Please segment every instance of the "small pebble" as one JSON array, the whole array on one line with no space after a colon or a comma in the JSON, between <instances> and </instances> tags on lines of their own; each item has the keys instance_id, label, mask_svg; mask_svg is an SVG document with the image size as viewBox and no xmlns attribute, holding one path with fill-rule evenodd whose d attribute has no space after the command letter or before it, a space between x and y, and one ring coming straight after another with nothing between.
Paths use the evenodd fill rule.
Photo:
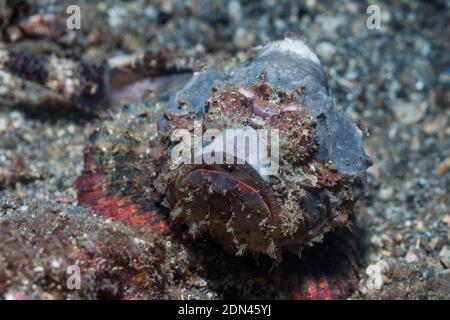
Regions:
<instances>
[{"instance_id":1,"label":"small pebble","mask_svg":"<svg viewBox=\"0 0 450 320\"><path fill-rule=\"evenodd\" d=\"M443 265L447 268L450 268L450 249L448 246L444 246L441 250L439 254L440 261L441 261Z\"/></svg>"},{"instance_id":2,"label":"small pebble","mask_svg":"<svg viewBox=\"0 0 450 320\"><path fill-rule=\"evenodd\" d=\"M251 47L255 39L255 35L251 32L241 28L239 28L236 32L235 36L233 40L235 45L240 49L247 49Z\"/></svg>"},{"instance_id":3,"label":"small pebble","mask_svg":"<svg viewBox=\"0 0 450 320\"><path fill-rule=\"evenodd\" d=\"M445 214L442 219L442 222L448 225L450 225L450 214Z\"/></svg>"},{"instance_id":4,"label":"small pebble","mask_svg":"<svg viewBox=\"0 0 450 320\"><path fill-rule=\"evenodd\" d=\"M326 61L330 61L334 56L336 52L336 50L334 46L331 43L327 42L322 42L318 44L316 48L316 51L320 58L322 58Z\"/></svg>"},{"instance_id":5,"label":"small pebble","mask_svg":"<svg viewBox=\"0 0 450 320\"><path fill-rule=\"evenodd\" d=\"M397 244L401 244L403 242L404 238L402 234L398 233L394 236L394 239Z\"/></svg>"},{"instance_id":6,"label":"small pebble","mask_svg":"<svg viewBox=\"0 0 450 320\"><path fill-rule=\"evenodd\" d=\"M391 198L394 192L393 188L392 187L388 187L380 190L379 195L380 199L385 200L387 200Z\"/></svg>"},{"instance_id":7,"label":"small pebble","mask_svg":"<svg viewBox=\"0 0 450 320\"><path fill-rule=\"evenodd\" d=\"M408 125L413 124L421 120L425 114L427 107L427 102L422 102L418 103L406 101L401 99L399 99L392 107L394 113L398 121L403 124Z\"/></svg>"},{"instance_id":8,"label":"small pebble","mask_svg":"<svg viewBox=\"0 0 450 320\"><path fill-rule=\"evenodd\" d=\"M443 161L439 163L436 167L436 171L439 176L441 176L445 174L450 168L450 156Z\"/></svg>"},{"instance_id":9,"label":"small pebble","mask_svg":"<svg viewBox=\"0 0 450 320\"><path fill-rule=\"evenodd\" d=\"M408 251L408 252L405 257L405 261L408 263L414 263L419 261L417 260L419 260L417 255L413 252L412 251Z\"/></svg>"}]
</instances>

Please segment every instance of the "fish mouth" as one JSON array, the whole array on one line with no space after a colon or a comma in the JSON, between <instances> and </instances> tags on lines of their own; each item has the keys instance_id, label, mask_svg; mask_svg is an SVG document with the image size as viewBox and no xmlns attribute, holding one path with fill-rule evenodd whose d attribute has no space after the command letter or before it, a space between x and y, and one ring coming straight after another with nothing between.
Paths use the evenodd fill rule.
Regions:
<instances>
[{"instance_id":1,"label":"fish mouth","mask_svg":"<svg viewBox=\"0 0 450 320\"><path fill-rule=\"evenodd\" d=\"M208 193L225 195L230 194L238 196L244 204L253 207L258 204L260 206L259 211L267 213L268 218L273 216L274 212L278 209L270 192L270 186L258 173L253 167L247 164L222 165L218 164L208 165L204 163L199 165L189 165L183 169L184 173L179 176L173 185L176 191L171 187L171 194L175 194L174 200L180 198L180 192L194 190L202 186L208 185Z\"/></svg>"},{"instance_id":2,"label":"fish mouth","mask_svg":"<svg viewBox=\"0 0 450 320\"><path fill-rule=\"evenodd\" d=\"M276 259L279 255L273 247L272 241L277 231L275 227L278 222L278 213L280 209L271 191L271 187L258 173L253 167L247 164L221 165L216 164L212 165L200 164L198 165L186 165L181 170L174 181L170 184L167 194L171 207L171 219L181 222L189 227L189 233L193 236L207 232L211 238L220 243L227 252L242 255L245 251L258 252L264 252Z\"/></svg>"}]
</instances>

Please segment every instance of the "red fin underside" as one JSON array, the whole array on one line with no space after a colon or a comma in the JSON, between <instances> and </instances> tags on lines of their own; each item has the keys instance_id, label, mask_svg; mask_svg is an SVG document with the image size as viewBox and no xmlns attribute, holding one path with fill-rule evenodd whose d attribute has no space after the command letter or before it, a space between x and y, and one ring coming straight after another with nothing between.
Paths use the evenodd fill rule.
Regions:
<instances>
[{"instance_id":1,"label":"red fin underside","mask_svg":"<svg viewBox=\"0 0 450 320\"><path fill-rule=\"evenodd\" d=\"M85 166L83 172L75 181L75 185L77 189L77 198L80 204L87 206L97 214L106 217L114 219L126 225L145 231L152 231L162 235L167 232L167 211L159 207L153 202L146 199L145 195L140 196L124 187L114 188L114 184L110 181L114 178L102 171L96 163L94 156L87 151L85 154Z\"/></svg>"},{"instance_id":2,"label":"red fin underside","mask_svg":"<svg viewBox=\"0 0 450 320\"><path fill-rule=\"evenodd\" d=\"M278 269L281 279L282 290L288 292L293 299L300 300L331 300L348 298L353 291L357 288L359 256L355 243L355 236L344 230L338 230L325 237L325 242L304 250L301 258L290 254L286 255L283 262Z\"/></svg>"},{"instance_id":3,"label":"red fin underside","mask_svg":"<svg viewBox=\"0 0 450 320\"><path fill-rule=\"evenodd\" d=\"M80 176L76 179L75 184L79 203L88 207L99 215L117 220L125 225L146 231L153 231L161 234L166 232L168 211L160 205L162 198L155 190L153 183L154 178L153 173L157 171L155 162L149 149L149 145L156 134L157 127L151 105L139 104L124 107L110 119L105 119L89 137L89 144L85 150L84 169Z\"/></svg>"}]
</instances>

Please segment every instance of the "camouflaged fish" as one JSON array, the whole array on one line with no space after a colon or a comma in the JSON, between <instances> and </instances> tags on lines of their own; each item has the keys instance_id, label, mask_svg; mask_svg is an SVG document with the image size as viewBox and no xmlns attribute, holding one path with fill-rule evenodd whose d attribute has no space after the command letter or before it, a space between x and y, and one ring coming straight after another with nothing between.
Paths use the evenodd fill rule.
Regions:
<instances>
[{"instance_id":1,"label":"camouflaged fish","mask_svg":"<svg viewBox=\"0 0 450 320\"><path fill-rule=\"evenodd\" d=\"M91 136L85 152L84 170L76 181L79 203L88 207L98 214L116 219L129 226L157 234L182 233L184 238L194 241L200 237L219 244L228 253L235 255L270 256L277 266L270 277L295 299L334 299L347 297L356 286L358 260L355 239L348 230L354 220L353 205L366 190L366 170L371 164L363 148L363 132L350 120L336 110L328 89L325 74L317 56L300 40L289 38L267 44L250 63L238 66L227 74L211 67L171 79L177 85L162 85L160 80L148 80L153 75L135 66L131 72L123 72L112 63L95 72L81 64L74 64L71 72L57 72L48 62L39 65L47 70L39 75L22 73L21 77L57 93L62 101L91 111L97 107L102 110L125 104L116 114L102 122ZM259 140L246 146L243 156L221 143L227 129L250 133L262 130L278 141L278 150L268 150L268 154L276 154L277 174L265 174L265 164L251 163L247 160L259 152ZM192 158L216 157L233 161L207 163L203 161L187 163L173 157L183 142L174 138L181 131L193 136L211 131L220 132L213 138L203 139L192 150ZM166 70L173 72L185 71L165 55L151 56L141 57L139 66L157 70L160 76ZM14 74L25 68L16 61L23 56L0 54L0 66ZM154 99L132 99L134 93L148 87L165 89ZM83 76L81 81L66 81L61 79L60 74ZM157 69L158 63L163 56L166 68Z\"/></svg>"}]
</instances>

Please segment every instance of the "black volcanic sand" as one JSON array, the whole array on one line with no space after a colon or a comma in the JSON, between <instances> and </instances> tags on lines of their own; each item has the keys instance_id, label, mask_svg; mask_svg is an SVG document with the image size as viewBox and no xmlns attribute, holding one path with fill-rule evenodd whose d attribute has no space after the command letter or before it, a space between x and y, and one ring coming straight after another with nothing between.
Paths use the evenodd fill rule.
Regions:
<instances>
[{"instance_id":1,"label":"black volcanic sand","mask_svg":"<svg viewBox=\"0 0 450 320\"><path fill-rule=\"evenodd\" d=\"M31 37L18 30L18 22L26 13L17 12L12 16L6 16L6 11L0 12L1 48L31 51L93 61L146 49L168 48L185 56L197 58L199 63L214 64L225 70L252 58L257 48L288 33L293 33L304 39L320 58L329 77L330 90L338 108L367 130L366 149L374 164L369 170L369 191L356 207L364 254L358 289L351 299L450 299L450 84L449 1L375 1L381 10L381 31L366 28L367 1L325 1L307 0L303 5L285 1L230 1L225 4L215 1L128 1L108 0L94 2L82 1L82 29L76 33L76 43L69 45L50 39ZM226 257L220 252L211 255L227 272L220 271L214 276L199 252L221 251L213 246L193 250L180 247L174 239L155 239L98 217L77 206L73 181L83 168L83 150L90 132L98 120L80 114L75 110L33 110L0 105L0 295L4 298L168 298L280 297L261 275L243 281L239 272L240 263L250 269L254 266L254 259ZM84 276L84 290L74 292L65 289L67 267L76 259L74 248L88 261L97 261ZM61 1L54 5L35 0L29 10L58 11L75 1ZM383 281L381 289L368 289L366 268L380 270ZM228 291L219 285L225 283L242 282ZM201 241L193 246L203 247L205 242Z\"/></svg>"}]
</instances>

